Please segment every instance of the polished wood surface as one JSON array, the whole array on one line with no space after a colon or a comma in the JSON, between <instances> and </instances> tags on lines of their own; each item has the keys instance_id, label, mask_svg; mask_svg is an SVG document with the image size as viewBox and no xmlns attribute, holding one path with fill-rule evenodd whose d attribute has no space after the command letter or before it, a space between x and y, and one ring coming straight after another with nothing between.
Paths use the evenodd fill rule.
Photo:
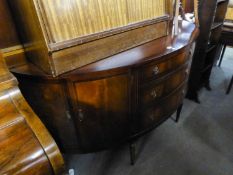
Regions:
<instances>
[{"instance_id":1,"label":"polished wood surface","mask_svg":"<svg viewBox=\"0 0 233 175\"><path fill-rule=\"evenodd\" d=\"M48 25L50 33L49 43L55 43L67 40L74 39L78 37L87 35L108 30L119 27L125 26L129 24L158 17L164 16L166 13L165 5L166 1L162 0L156 0L158 1L150 0L102 0L98 1L72 0L67 2L66 0L61 1L51 0L42 0L35 3L39 3L40 7L44 9L43 19ZM161 8L152 8L157 6Z\"/></svg>"},{"instance_id":2,"label":"polished wood surface","mask_svg":"<svg viewBox=\"0 0 233 175\"><path fill-rule=\"evenodd\" d=\"M192 0L181 0L183 6L185 11L185 13L193 13L194 11L194 1Z\"/></svg>"},{"instance_id":3,"label":"polished wood surface","mask_svg":"<svg viewBox=\"0 0 233 175\"><path fill-rule=\"evenodd\" d=\"M17 45L19 45L19 41L13 20L10 12L8 7L7 0L1 0L0 3L0 27L1 25L0 32L0 49L11 47Z\"/></svg>"},{"instance_id":4,"label":"polished wood surface","mask_svg":"<svg viewBox=\"0 0 233 175\"><path fill-rule=\"evenodd\" d=\"M26 53L30 61L39 67L46 73L55 77L83 66L108 57L145 43L167 35L168 33L170 19L172 18L172 0L111 0L86 1L80 0L61 1L49 0L11 0L10 3L15 20L25 48L26 48ZM111 4L115 4L113 7Z\"/></svg>"},{"instance_id":5,"label":"polished wood surface","mask_svg":"<svg viewBox=\"0 0 233 175\"><path fill-rule=\"evenodd\" d=\"M4 0L0 1L0 48L1 52L2 52L8 66L9 67L13 67L15 66L24 64L26 61L23 48L19 40L18 34L16 30L16 25L15 27L14 21L11 14L9 7L7 3L7 0Z\"/></svg>"},{"instance_id":6,"label":"polished wood surface","mask_svg":"<svg viewBox=\"0 0 233 175\"><path fill-rule=\"evenodd\" d=\"M172 33L165 37L160 38L137 47L88 65L57 77L46 74L37 67L29 63L11 70L20 82L20 87L23 93L35 111L50 130L57 142L65 152L92 152L108 148L130 139L136 138L142 134L147 132L160 124L168 118L182 103L186 89L187 80L192 56L193 44L198 34L198 30L193 23L185 21L179 21L179 33L176 37Z\"/></svg>"},{"instance_id":7,"label":"polished wood surface","mask_svg":"<svg viewBox=\"0 0 233 175\"><path fill-rule=\"evenodd\" d=\"M50 135L45 127L34 113L25 100L17 86L17 80L9 72L6 66L3 58L0 53L0 174L13 174L26 175L24 174L32 175L37 174L39 175L60 174L63 172L64 164L62 156L56 144Z\"/></svg>"}]
</instances>

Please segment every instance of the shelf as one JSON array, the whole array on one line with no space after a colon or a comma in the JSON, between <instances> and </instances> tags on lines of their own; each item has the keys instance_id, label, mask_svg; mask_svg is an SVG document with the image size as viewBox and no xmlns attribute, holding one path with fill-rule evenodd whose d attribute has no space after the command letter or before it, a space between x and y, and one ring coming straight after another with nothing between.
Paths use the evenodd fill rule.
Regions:
<instances>
[{"instance_id":1,"label":"shelf","mask_svg":"<svg viewBox=\"0 0 233 175\"><path fill-rule=\"evenodd\" d=\"M214 22L211 27L211 30L213 30L217 28L222 26L224 24L221 22Z\"/></svg>"}]
</instances>

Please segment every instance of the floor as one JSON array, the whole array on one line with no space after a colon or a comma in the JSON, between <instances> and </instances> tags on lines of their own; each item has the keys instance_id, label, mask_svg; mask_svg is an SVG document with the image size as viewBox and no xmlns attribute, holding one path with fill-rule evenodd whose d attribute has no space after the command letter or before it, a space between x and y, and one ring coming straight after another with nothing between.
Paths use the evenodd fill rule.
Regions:
<instances>
[{"instance_id":1,"label":"floor","mask_svg":"<svg viewBox=\"0 0 233 175\"><path fill-rule=\"evenodd\" d=\"M233 175L233 90L229 95L225 95L226 88L233 73L233 49L228 48L225 55L221 68L215 67L211 78L211 82L213 90L210 92L204 89L200 93L201 104L197 104L188 100L185 101L180 122L177 124L170 119L148 135L141 138L137 143L137 148L138 156L136 164L133 166L130 165L128 144L116 149L100 152L95 154L77 155L66 155L66 159L68 163L68 168L74 169L75 175Z\"/></svg>"}]
</instances>

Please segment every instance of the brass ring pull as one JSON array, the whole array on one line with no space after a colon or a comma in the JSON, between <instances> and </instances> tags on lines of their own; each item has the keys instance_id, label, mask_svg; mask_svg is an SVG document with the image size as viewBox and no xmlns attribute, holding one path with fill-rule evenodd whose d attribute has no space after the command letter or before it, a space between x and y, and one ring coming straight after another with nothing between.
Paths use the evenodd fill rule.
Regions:
<instances>
[{"instance_id":1,"label":"brass ring pull","mask_svg":"<svg viewBox=\"0 0 233 175\"><path fill-rule=\"evenodd\" d=\"M185 74L185 76L188 76L189 74L189 69L186 69Z\"/></svg>"},{"instance_id":2,"label":"brass ring pull","mask_svg":"<svg viewBox=\"0 0 233 175\"><path fill-rule=\"evenodd\" d=\"M184 97L186 90L185 89L183 91L182 89L182 94Z\"/></svg>"},{"instance_id":3,"label":"brass ring pull","mask_svg":"<svg viewBox=\"0 0 233 175\"><path fill-rule=\"evenodd\" d=\"M159 73L160 71L158 66L155 66L153 70L154 75L160 74Z\"/></svg>"},{"instance_id":4,"label":"brass ring pull","mask_svg":"<svg viewBox=\"0 0 233 175\"><path fill-rule=\"evenodd\" d=\"M155 90L154 89L151 93L151 95L154 99L157 98L157 94Z\"/></svg>"},{"instance_id":5,"label":"brass ring pull","mask_svg":"<svg viewBox=\"0 0 233 175\"><path fill-rule=\"evenodd\" d=\"M79 121L82 122L83 122L84 118L83 110L81 109L79 109L78 112Z\"/></svg>"}]
</instances>

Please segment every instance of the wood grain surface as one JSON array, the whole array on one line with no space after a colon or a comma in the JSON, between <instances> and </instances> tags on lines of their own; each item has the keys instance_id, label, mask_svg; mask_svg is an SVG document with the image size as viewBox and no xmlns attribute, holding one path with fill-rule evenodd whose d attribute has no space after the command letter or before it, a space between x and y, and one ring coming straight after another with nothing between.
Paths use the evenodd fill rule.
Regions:
<instances>
[{"instance_id":1,"label":"wood grain surface","mask_svg":"<svg viewBox=\"0 0 233 175\"><path fill-rule=\"evenodd\" d=\"M13 76L8 70L4 61L2 54L0 52L0 174L11 174L26 175L24 174L33 175L40 175L59 174L63 173L64 169L64 162L61 154L56 144L51 136L45 127L39 119L34 113L29 105L28 105L17 86L17 80Z\"/></svg>"},{"instance_id":2,"label":"wood grain surface","mask_svg":"<svg viewBox=\"0 0 233 175\"><path fill-rule=\"evenodd\" d=\"M158 17L164 16L166 12L165 9L165 0L87 0L45 0L40 0L42 1L37 1L44 10L43 18L48 25L50 33L52 43L73 39L78 37L103 31L108 30L119 27L125 26L129 24Z\"/></svg>"}]
</instances>

